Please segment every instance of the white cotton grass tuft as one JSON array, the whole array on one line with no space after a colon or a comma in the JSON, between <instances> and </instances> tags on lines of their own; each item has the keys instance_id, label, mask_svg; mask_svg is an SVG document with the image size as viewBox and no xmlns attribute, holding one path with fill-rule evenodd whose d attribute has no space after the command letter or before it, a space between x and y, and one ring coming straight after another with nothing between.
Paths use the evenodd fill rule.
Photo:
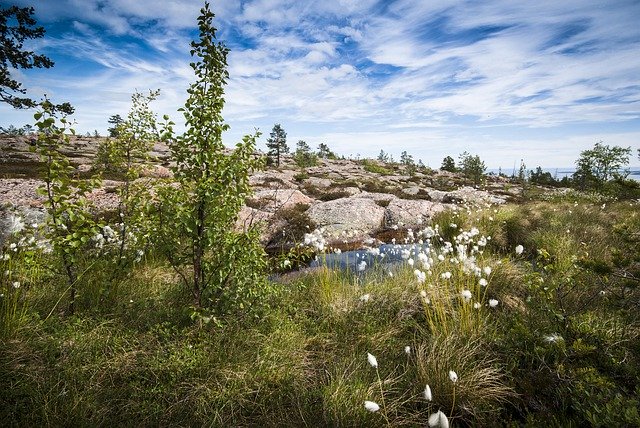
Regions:
<instances>
[{"instance_id":1,"label":"white cotton grass tuft","mask_svg":"<svg viewBox=\"0 0 640 428\"><path fill-rule=\"evenodd\" d=\"M367 267L367 265L366 261L362 260L357 266L357 271L360 272L364 271Z\"/></svg>"},{"instance_id":2,"label":"white cotton grass tuft","mask_svg":"<svg viewBox=\"0 0 640 428\"><path fill-rule=\"evenodd\" d=\"M361 302L366 303L370 300L371 296L368 292L367 294L362 295L359 299Z\"/></svg>"},{"instance_id":3,"label":"white cotton grass tuft","mask_svg":"<svg viewBox=\"0 0 640 428\"><path fill-rule=\"evenodd\" d=\"M378 404L372 401L364 401L364 406L367 411L371 412L375 412L379 411L380 408Z\"/></svg>"},{"instance_id":4,"label":"white cotton grass tuft","mask_svg":"<svg viewBox=\"0 0 640 428\"><path fill-rule=\"evenodd\" d=\"M434 428L449 428L449 422L447 416L443 412L439 410L438 412L434 413L429 416L428 423L429 427Z\"/></svg>"},{"instance_id":5,"label":"white cotton grass tuft","mask_svg":"<svg viewBox=\"0 0 640 428\"><path fill-rule=\"evenodd\" d=\"M490 299L488 303L489 303L489 307L493 308L497 306L499 303L499 301L495 299Z\"/></svg>"},{"instance_id":6,"label":"white cotton grass tuft","mask_svg":"<svg viewBox=\"0 0 640 428\"><path fill-rule=\"evenodd\" d=\"M515 252L517 255L521 255L523 253L524 249L525 248L521 245L519 245L515 247Z\"/></svg>"},{"instance_id":7,"label":"white cotton grass tuft","mask_svg":"<svg viewBox=\"0 0 640 428\"><path fill-rule=\"evenodd\" d=\"M432 401L432 394L430 386L427 384L423 392L423 397L428 401Z\"/></svg>"},{"instance_id":8,"label":"white cotton grass tuft","mask_svg":"<svg viewBox=\"0 0 640 428\"><path fill-rule=\"evenodd\" d=\"M411 353L411 347L408 345L404 347L404 352L408 355L412 354Z\"/></svg>"},{"instance_id":9,"label":"white cotton grass tuft","mask_svg":"<svg viewBox=\"0 0 640 428\"><path fill-rule=\"evenodd\" d=\"M479 281L479 285L484 287L488 285L488 281L484 278L481 278Z\"/></svg>"},{"instance_id":10,"label":"white cotton grass tuft","mask_svg":"<svg viewBox=\"0 0 640 428\"><path fill-rule=\"evenodd\" d=\"M472 294L470 290L466 289L461 292L461 295L465 301L466 302L472 299Z\"/></svg>"},{"instance_id":11,"label":"white cotton grass tuft","mask_svg":"<svg viewBox=\"0 0 640 428\"><path fill-rule=\"evenodd\" d=\"M449 377L452 382L455 383L458 381L458 376L456 372L452 370L450 370L449 373Z\"/></svg>"},{"instance_id":12,"label":"white cotton grass tuft","mask_svg":"<svg viewBox=\"0 0 640 428\"><path fill-rule=\"evenodd\" d=\"M10 215L9 217L9 221L8 230L9 234L15 234L20 232L24 229L25 225L21 217L14 215Z\"/></svg>"},{"instance_id":13,"label":"white cotton grass tuft","mask_svg":"<svg viewBox=\"0 0 640 428\"><path fill-rule=\"evenodd\" d=\"M370 365L374 368L378 368L378 363L376 357L370 353L367 353L367 360Z\"/></svg>"}]
</instances>

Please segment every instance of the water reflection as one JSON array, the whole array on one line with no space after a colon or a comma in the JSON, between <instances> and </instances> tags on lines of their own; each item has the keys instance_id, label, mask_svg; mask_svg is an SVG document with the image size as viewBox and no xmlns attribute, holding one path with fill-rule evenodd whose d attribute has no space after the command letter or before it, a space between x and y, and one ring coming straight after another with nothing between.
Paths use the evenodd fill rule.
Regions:
<instances>
[{"instance_id":1,"label":"water reflection","mask_svg":"<svg viewBox=\"0 0 640 428\"><path fill-rule=\"evenodd\" d=\"M429 245L425 243L423 244L384 244L375 248L347 251L340 253L331 253L319 255L310 263L309 267L314 267L325 266L331 269L337 269L346 270L354 272L362 272L375 265L399 263L410 258L414 258L421 252L428 253Z\"/></svg>"}]
</instances>

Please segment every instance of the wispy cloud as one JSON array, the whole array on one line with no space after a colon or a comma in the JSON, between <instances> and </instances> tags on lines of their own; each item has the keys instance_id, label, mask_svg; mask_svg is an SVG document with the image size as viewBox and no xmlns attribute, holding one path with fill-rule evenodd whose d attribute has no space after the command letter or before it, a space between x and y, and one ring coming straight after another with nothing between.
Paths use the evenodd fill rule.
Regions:
<instances>
[{"instance_id":1,"label":"wispy cloud","mask_svg":"<svg viewBox=\"0 0 640 428\"><path fill-rule=\"evenodd\" d=\"M375 155L381 148L389 152L413 149L416 159L468 151L510 161L513 156L528 156L543 162L540 148L554 152L559 163L571 163L581 149L603 138L612 144L633 144L640 129L640 82L636 71L640 69L640 3L633 1L598 2L581 0L528 2L492 1L423 1L419 0L373 1L249 0L214 4L219 35L231 48L225 115L233 127L232 138L257 126L267 132L275 122L281 122L291 137L327 142L342 154ZM79 127L105 129L110 114L125 113L132 90L164 88L158 109L181 121L175 111L184 99L192 74L189 67L188 42L197 36L196 19L202 3L198 0L170 0L159 6L125 0L62 0L37 6L38 20L49 28L46 40L37 42L57 63L53 70L24 74L25 84L64 97L77 106ZM0 106L0 112L10 120L26 117Z\"/></svg>"}]
</instances>

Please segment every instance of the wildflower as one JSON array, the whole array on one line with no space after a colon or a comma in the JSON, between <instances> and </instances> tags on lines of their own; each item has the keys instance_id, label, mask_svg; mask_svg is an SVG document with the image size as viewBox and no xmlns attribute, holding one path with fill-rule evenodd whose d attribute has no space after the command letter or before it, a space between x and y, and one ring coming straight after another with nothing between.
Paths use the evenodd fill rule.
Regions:
<instances>
[{"instance_id":1,"label":"wildflower","mask_svg":"<svg viewBox=\"0 0 640 428\"><path fill-rule=\"evenodd\" d=\"M492 270L493 269L489 266L485 266L487 267L484 267L483 272L484 270L485 275L489 276L491 274Z\"/></svg>"},{"instance_id":2,"label":"wildflower","mask_svg":"<svg viewBox=\"0 0 640 428\"><path fill-rule=\"evenodd\" d=\"M411 347L407 345L407 346L404 347L404 352L408 355L410 355L411 351Z\"/></svg>"},{"instance_id":3,"label":"wildflower","mask_svg":"<svg viewBox=\"0 0 640 428\"><path fill-rule=\"evenodd\" d=\"M481 278L479 281L479 285L483 286L483 287L488 285L488 282L485 278Z\"/></svg>"},{"instance_id":4,"label":"wildflower","mask_svg":"<svg viewBox=\"0 0 640 428\"><path fill-rule=\"evenodd\" d=\"M364 404L365 409L370 412L377 412L380 408L378 404L372 401L365 401Z\"/></svg>"},{"instance_id":5,"label":"wildflower","mask_svg":"<svg viewBox=\"0 0 640 428\"><path fill-rule=\"evenodd\" d=\"M364 303L367 303L370 299L370 294L365 294L359 298L360 301Z\"/></svg>"},{"instance_id":6,"label":"wildflower","mask_svg":"<svg viewBox=\"0 0 640 428\"><path fill-rule=\"evenodd\" d=\"M456 383L458 379L458 377L455 371L450 370L449 372L449 376L450 380L454 383Z\"/></svg>"},{"instance_id":7,"label":"wildflower","mask_svg":"<svg viewBox=\"0 0 640 428\"><path fill-rule=\"evenodd\" d=\"M434 428L449 428L449 424L448 420L446 416L443 412L439 410L437 413L434 413L430 415L428 421L429 427Z\"/></svg>"},{"instance_id":8,"label":"wildflower","mask_svg":"<svg viewBox=\"0 0 640 428\"><path fill-rule=\"evenodd\" d=\"M432 401L432 394L430 386L427 384L423 392L423 394L424 398L428 401Z\"/></svg>"},{"instance_id":9,"label":"wildflower","mask_svg":"<svg viewBox=\"0 0 640 428\"><path fill-rule=\"evenodd\" d=\"M517 255L519 255L523 253L524 247L521 245L519 245L515 247L515 251Z\"/></svg>"},{"instance_id":10,"label":"wildflower","mask_svg":"<svg viewBox=\"0 0 640 428\"><path fill-rule=\"evenodd\" d=\"M19 233L20 232L24 229L25 224L24 223L20 217L15 215L11 215L9 218L9 222L8 231L11 234Z\"/></svg>"},{"instance_id":11,"label":"wildflower","mask_svg":"<svg viewBox=\"0 0 640 428\"><path fill-rule=\"evenodd\" d=\"M17 289L20 288L20 284L21 286L20 282L16 281L12 283L13 288Z\"/></svg>"},{"instance_id":12,"label":"wildflower","mask_svg":"<svg viewBox=\"0 0 640 428\"><path fill-rule=\"evenodd\" d=\"M438 260L440 261L444 261L445 259L444 255L440 254L439 256L438 254Z\"/></svg>"},{"instance_id":13,"label":"wildflower","mask_svg":"<svg viewBox=\"0 0 640 428\"><path fill-rule=\"evenodd\" d=\"M556 343L564 340L562 336L556 333L553 333L553 334L545 336L544 339L546 342L551 343Z\"/></svg>"},{"instance_id":14,"label":"wildflower","mask_svg":"<svg viewBox=\"0 0 640 428\"><path fill-rule=\"evenodd\" d=\"M367 360L370 365L374 368L378 368L378 364L377 360L375 356L369 353L367 353Z\"/></svg>"},{"instance_id":15,"label":"wildflower","mask_svg":"<svg viewBox=\"0 0 640 428\"><path fill-rule=\"evenodd\" d=\"M461 295L465 301L467 301L471 300L472 296L472 294L470 290L466 289L461 292Z\"/></svg>"},{"instance_id":16,"label":"wildflower","mask_svg":"<svg viewBox=\"0 0 640 428\"><path fill-rule=\"evenodd\" d=\"M492 308L496 307L499 303L499 301L495 299L490 299L489 302L489 306Z\"/></svg>"}]
</instances>

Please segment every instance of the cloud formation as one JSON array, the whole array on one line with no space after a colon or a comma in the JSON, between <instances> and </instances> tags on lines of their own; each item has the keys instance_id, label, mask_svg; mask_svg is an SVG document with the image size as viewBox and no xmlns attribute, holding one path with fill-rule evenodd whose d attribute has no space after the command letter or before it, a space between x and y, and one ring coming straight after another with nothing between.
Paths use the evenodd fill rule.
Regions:
<instances>
[{"instance_id":1,"label":"cloud formation","mask_svg":"<svg viewBox=\"0 0 640 428\"><path fill-rule=\"evenodd\" d=\"M529 165L569 166L581 151L601 139L610 144L638 146L640 127L640 84L637 73L640 68L640 3L633 1L600 2L579 0L514 3L508 0L423 2L419 0L373 1L340 0L329 2L282 0L254 0L214 3L219 36L231 48L225 114L232 127L230 142L257 127L267 134L274 123L282 123L292 139L305 139L313 145L323 141L343 155L375 156L380 149L397 154L405 149L435 167L446 154L456 155L464 150L487 157L488 166L508 165L524 156ZM80 130L106 129L108 115L126 112L132 90L164 89L156 108L180 121L175 111L184 99L190 79L188 41L197 37L196 20L201 3L195 0L166 0L159 6L122 0L62 0L43 4L37 11L38 22L47 27L47 37L40 46L58 63L52 71L25 74L25 86L40 88L70 101L77 107ZM0 105L0 113L13 120L25 117Z\"/></svg>"}]
</instances>

